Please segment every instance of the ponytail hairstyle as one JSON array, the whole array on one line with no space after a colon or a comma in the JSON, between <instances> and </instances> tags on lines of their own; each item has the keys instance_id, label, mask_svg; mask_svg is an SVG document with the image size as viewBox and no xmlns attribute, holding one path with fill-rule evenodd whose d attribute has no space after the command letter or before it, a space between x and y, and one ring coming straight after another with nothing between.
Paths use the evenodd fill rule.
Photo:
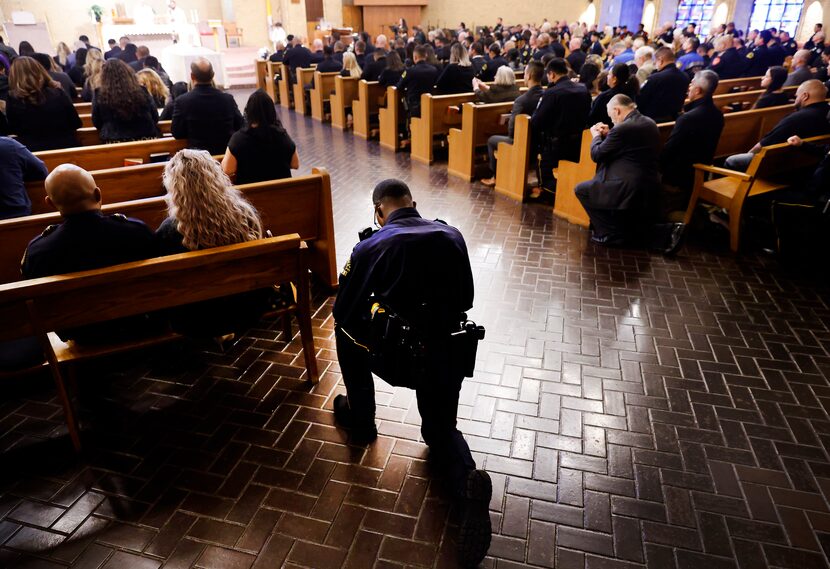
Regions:
<instances>
[{"instance_id":1,"label":"ponytail hairstyle","mask_svg":"<svg viewBox=\"0 0 830 569\"><path fill-rule=\"evenodd\" d=\"M618 92L626 95L634 99L639 93L639 82L635 74L632 74L631 69L627 63L617 63L612 67L611 74L614 78L616 82L615 86Z\"/></svg>"}]
</instances>

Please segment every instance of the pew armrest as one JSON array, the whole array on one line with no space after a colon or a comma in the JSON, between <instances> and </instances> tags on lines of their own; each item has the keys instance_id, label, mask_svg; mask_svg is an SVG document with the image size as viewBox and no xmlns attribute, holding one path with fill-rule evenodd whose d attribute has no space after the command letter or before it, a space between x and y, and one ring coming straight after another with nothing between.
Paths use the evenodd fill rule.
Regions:
<instances>
[{"instance_id":1,"label":"pew armrest","mask_svg":"<svg viewBox=\"0 0 830 569\"><path fill-rule=\"evenodd\" d=\"M693 165L696 170L739 179L743 181L749 181L752 177L745 173L723 168L698 163Z\"/></svg>"}]
</instances>

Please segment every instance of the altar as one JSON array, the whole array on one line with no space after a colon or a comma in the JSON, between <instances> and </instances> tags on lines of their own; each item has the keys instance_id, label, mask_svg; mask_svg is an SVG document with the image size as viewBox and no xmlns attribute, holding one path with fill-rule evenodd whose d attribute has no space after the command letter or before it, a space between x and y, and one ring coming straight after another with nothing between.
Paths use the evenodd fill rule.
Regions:
<instances>
[{"instance_id":1,"label":"altar","mask_svg":"<svg viewBox=\"0 0 830 569\"><path fill-rule=\"evenodd\" d=\"M160 52L155 52L165 70L173 82L183 81L190 82L190 65L195 59L204 58L210 61L213 67L215 75L214 81L217 87L224 87L226 83L225 78L224 61L222 53L200 46L191 46L179 44L165 46Z\"/></svg>"},{"instance_id":2,"label":"altar","mask_svg":"<svg viewBox=\"0 0 830 569\"><path fill-rule=\"evenodd\" d=\"M104 43L109 39L113 39L118 41L120 37L125 36L129 37L131 42L136 45L144 45L148 47L151 53L156 54L160 53L165 48L173 44L173 39L176 32L172 24L158 24L154 23L140 24L131 24L103 23L101 27L101 38Z\"/></svg>"}]
</instances>

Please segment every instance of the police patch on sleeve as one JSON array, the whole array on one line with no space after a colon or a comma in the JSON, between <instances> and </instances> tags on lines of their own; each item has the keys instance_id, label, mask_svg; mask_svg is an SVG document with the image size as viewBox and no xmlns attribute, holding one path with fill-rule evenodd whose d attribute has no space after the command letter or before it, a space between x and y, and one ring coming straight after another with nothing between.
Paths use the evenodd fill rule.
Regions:
<instances>
[{"instance_id":1,"label":"police patch on sleeve","mask_svg":"<svg viewBox=\"0 0 830 569\"><path fill-rule=\"evenodd\" d=\"M407 71L404 71L401 76L402 78L406 77L407 73Z\"/></svg>"}]
</instances>

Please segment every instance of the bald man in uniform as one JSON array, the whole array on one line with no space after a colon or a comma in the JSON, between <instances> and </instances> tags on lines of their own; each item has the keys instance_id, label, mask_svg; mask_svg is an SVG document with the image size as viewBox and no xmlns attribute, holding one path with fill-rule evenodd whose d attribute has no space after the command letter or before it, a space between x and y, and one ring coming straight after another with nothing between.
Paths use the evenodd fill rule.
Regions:
<instances>
[{"instance_id":1,"label":"bald man in uniform","mask_svg":"<svg viewBox=\"0 0 830 569\"><path fill-rule=\"evenodd\" d=\"M90 173L72 164L66 164L56 167L45 181L46 201L60 212L64 223L48 226L44 232L29 243L21 264L22 277L29 279L96 269L144 259L155 256L155 244L153 232L141 221L128 218L120 214L104 215L101 211L101 192ZM158 324L148 316L142 315L76 329L59 331L59 336L64 340L70 339L83 344L97 343L139 337L157 328Z\"/></svg>"},{"instance_id":2,"label":"bald man in uniform","mask_svg":"<svg viewBox=\"0 0 830 569\"><path fill-rule=\"evenodd\" d=\"M152 231L141 221L128 218L120 214L103 215L101 211L101 192L90 173L74 164L64 164L54 169L46 178L45 185L47 196L45 201L60 212L64 223L48 226L44 232L29 243L21 265L21 271L24 278L35 278L94 269L147 258L154 256L154 240Z\"/></svg>"}]
</instances>

